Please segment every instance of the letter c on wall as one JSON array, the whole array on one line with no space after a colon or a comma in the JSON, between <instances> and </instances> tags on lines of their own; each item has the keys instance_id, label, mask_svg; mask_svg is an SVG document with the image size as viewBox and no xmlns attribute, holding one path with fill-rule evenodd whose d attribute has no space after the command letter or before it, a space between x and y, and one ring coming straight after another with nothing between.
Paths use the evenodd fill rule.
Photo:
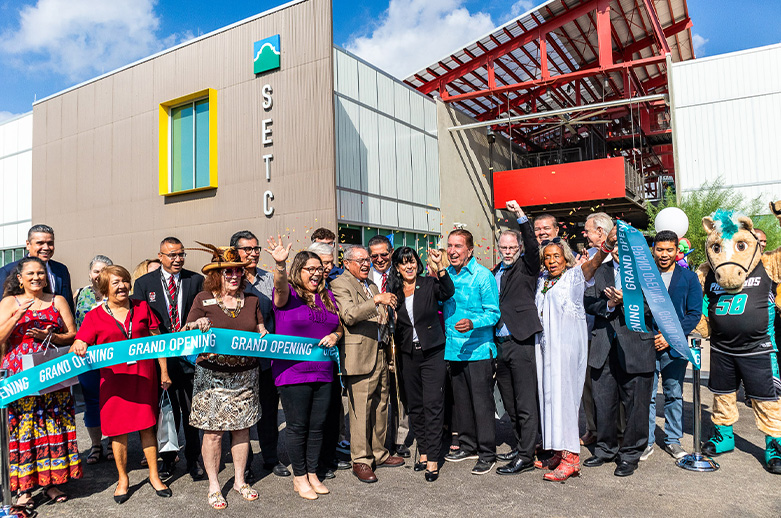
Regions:
<instances>
[{"instance_id":1,"label":"letter c on wall","mask_svg":"<svg viewBox=\"0 0 781 518\"><path fill-rule=\"evenodd\" d=\"M269 217L273 215L274 208L270 206L270 200L275 199L273 194L270 190L266 190L264 194L263 205L264 214Z\"/></svg>"}]
</instances>

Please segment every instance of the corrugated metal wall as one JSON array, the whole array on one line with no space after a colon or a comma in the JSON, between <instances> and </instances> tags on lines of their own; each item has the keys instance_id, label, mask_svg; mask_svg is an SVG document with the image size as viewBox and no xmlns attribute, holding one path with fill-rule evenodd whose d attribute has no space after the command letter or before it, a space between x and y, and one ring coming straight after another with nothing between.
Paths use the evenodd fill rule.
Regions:
<instances>
[{"instance_id":1,"label":"corrugated metal wall","mask_svg":"<svg viewBox=\"0 0 781 518\"><path fill-rule=\"evenodd\" d=\"M340 221L439 233L440 229L439 163L438 158L436 105L433 101L341 49L335 48L334 53L337 195Z\"/></svg>"},{"instance_id":2,"label":"corrugated metal wall","mask_svg":"<svg viewBox=\"0 0 781 518\"><path fill-rule=\"evenodd\" d=\"M32 157L33 115L29 113L0 125L0 185L2 185L2 202L0 202L0 249L4 249L24 246L28 230L31 225Z\"/></svg>"},{"instance_id":3,"label":"corrugated metal wall","mask_svg":"<svg viewBox=\"0 0 781 518\"><path fill-rule=\"evenodd\" d=\"M672 69L673 118L675 127L676 169L679 189L684 193L699 189L704 182L723 178L725 188L739 192L749 199L759 197L765 206L771 200L781 199L781 146L778 141L778 125L781 118L781 44L673 64Z\"/></svg>"}]
</instances>

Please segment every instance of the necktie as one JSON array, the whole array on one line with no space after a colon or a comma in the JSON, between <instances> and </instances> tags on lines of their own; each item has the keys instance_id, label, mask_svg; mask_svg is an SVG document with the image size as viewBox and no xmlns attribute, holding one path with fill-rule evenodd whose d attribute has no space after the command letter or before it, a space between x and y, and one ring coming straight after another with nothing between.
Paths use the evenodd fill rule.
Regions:
<instances>
[{"instance_id":1,"label":"necktie","mask_svg":"<svg viewBox=\"0 0 781 518\"><path fill-rule=\"evenodd\" d=\"M386 272L382 274L381 290L382 294L387 292L387 272Z\"/></svg>"},{"instance_id":2,"label":"necktie","mask_svg":"<svg viewBox=\"0 0 781 518\"><path fill-rule=\"evenodd\" d=\"M173 274L169 278L168 288L170 305L169 306L169 315L171 323L171 331L175 332L179 331L181 327L178 310L178 295L175 280Z\"/></svg>"}]
</instances>

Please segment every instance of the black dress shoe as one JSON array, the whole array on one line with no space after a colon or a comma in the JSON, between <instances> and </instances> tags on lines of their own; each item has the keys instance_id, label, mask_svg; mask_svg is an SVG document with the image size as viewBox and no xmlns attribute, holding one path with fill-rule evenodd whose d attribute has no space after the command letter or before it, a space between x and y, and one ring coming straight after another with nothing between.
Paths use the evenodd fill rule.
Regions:
<instances>
[{"instance_id":1,"label":"black dress shoe","mask_svg":"<svg viewBox=\"0 0 781 518\"><path fill-rule=\"evenodd\" d=\"M172 495L172 491L170 488L166 488L162 490L156 490L157 497L158 496L164 498L170 498Z\"/></svg>"},{"instance_id":2,"label":"black dress shoe","mask_svg":"<svg viewBox=\"0 0 781 518\"><path fill-rule=\"evenodd\" d=\"M526 461L519 456L505 466L498 467L496 471L498 475L512 475L534 470L534 462L531 460Z\"/></svg>"},{"instance_id":3,"label":"black dress shoe","mask_svg":"<svg viewBox=\"0 0 781 518\"><path fill-rule=\"evenodd\" d=\"M281 477L287 477L291 475L290 471L279 461L276 465L272 465L266 464L263 465L264 470L271 471L275 475Z\"/></svg>"},{"instance_id":4,"label":"black dress shoe","mask_svg":"<svg viewBox=\"0 0 781 518\"><path fill-rule=\"evenodd\" d=\"M437 480L439 475L439 469L433 471L429 470L426 470L425 475L425 480L428 482L433 482Z\"/></svg>"},{"instance_id":5,"label":"black dress shoe","mask_svg":"<svg viewBox=\"0 0 781 518\"><path fill-rule=\"evenodd\" d=\"M172 476L175 470L175 461L167 461L163 460L161 464L159 471L159 476L164 479L169 478Z\"/></svg>"},{"instance_id":6,"label":"black dress shoe","mask_svg":"<svg viewBox=\"0 0 781 518\"><path fill-rule=\"evenodd\" d=\"M113 496L114 500L117 504L122 504L126 502L129 498L129 493L124 493L126 494L119 495L115 495Z\"/></svg>"},{"instance_id":7,"label":"black dress shoe","mask_svg":"<svg viewBox=\"0 0 781 518\"><path fill-rule=\"evenodd\" d=\"M595 455L583 461L583 465L587 467L598 467L603 465L608 462L614 461L614 458L603 458Z\"/></svg>"},{"instance_id":8,"label":"black dress shoe","mask_svg":"<svg viewBox=\"0 0 781 518\"><path fill-rule=\"evenodd\" d=\"M632 475L637 468L637 465L629 463L625 461L621 461L616 468L613 475L620 477L624 477Z\"/></svg>"},{"instance_id":9,"label":"black dress shoe","mask_svg":"<svg viewBox=\"0 0 781 518\"><path fill-rule=\"evenodd\" d=\"M352 468L352 464L350 462L342 460L336 460L332 466L332 469L337 470L348 470Z\"/></svg>"},{"instance_id":10,"label":"black dress shoe","mask_svg":"<svg viewBox=\"0 0 781 518\"><path fill-rule=\"evenodd\" d=\"M402 444L400 445L396 445L396 455L401 457L404 458L410 458L411 453L409 449L406 445Z\"/></svg>"},{"instance_id":11,"label":"black dress shoe","mask_svg":"<svg viewBox=\"0 0 781 518\"><path fill-rule=\"evenodd\" d=\"M323 474L318 475L321 480L333 479L337 477L333 469L328 469L325 471L321 473Z\"/></svg>"},{"instance_id":12,"label":"black dress shoe","mask_svg":"<svg viewBox=\"0 0 781 518\"><path fill-rule=\"evenodd\" d=\"M475 453L468 452L462 449L456 451L452 451L445 456L445 461L456 462L460 462L465 460L474 459L479 459L478 455Z\"/></svg>"},{"instance_id":13,"label":"black dress shoe","mask_svg":"<svg viewBox=\"0 0 781 518\"><path fill-rule=\"evenodd\" d=\"M513 460L517 457L518 453L518 449L514 449L509 452L501 454L497 454L497 460L506 462L507 461L511 461Z\"/></svg>"},{"instance_id":14,"label":"black dress shoe","mask_svg":"<svg viewBox=\"0 0 781 518\"><path fill-rule=\"evenodd\" d=\"M193 481L198 481L203 479L205 475L203 468L196 462L188 467L188 471ZM245 472L245 480L247 477L247 471L254 476L251 472L251 468Z\"/></svg>"},{"instance_id":15,"label":"black dress shoe","mask_svg":"<svg viewBox=\"0 0 781 518\"><path fill-rule=\"evenodd\" d=\"M413 466L414 471L418 472L426 470L427 462L423 461L418 461L420 462L415 462L414 467Z\"/></svg>"}]
</instances>

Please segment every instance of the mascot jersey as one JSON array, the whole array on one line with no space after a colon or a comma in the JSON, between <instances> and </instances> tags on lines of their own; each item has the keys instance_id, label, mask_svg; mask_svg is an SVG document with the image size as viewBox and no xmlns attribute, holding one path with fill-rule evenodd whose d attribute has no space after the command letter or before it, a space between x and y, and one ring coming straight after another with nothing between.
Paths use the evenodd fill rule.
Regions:
<instances>
[{"instance_id":1,"label":"mascot jersey","mask_svg":"<svg viewBox=\"0 0 781 518\"><path fill-rule=\"evenodd\" d=\"M726 354L744 356L769 353L775 351L774 336L775 300L776 286L767 273L761 261L746 279L742 291L736 294L728 294L716 281L713 271L709 271L705 280L705 292L704 308L707 312L711 329L711 347L715 350Z\"/></svg>"}]
</instances>

